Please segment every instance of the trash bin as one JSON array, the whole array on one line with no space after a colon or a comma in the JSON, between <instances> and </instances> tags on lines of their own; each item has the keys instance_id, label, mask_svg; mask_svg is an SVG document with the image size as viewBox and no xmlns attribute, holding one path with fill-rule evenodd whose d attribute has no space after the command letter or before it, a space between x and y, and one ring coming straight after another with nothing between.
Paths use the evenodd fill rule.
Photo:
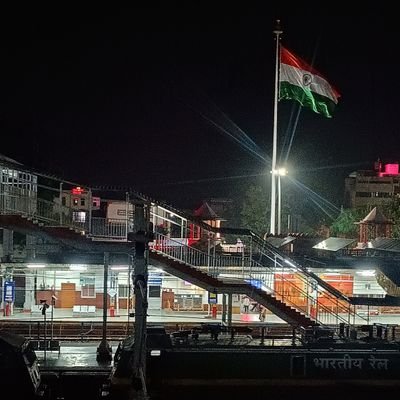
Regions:
<instances>
[{"instance_id":1,"label":"trash bin","mask_svg":"<svg viewBox=\"0 0 400 400\"><path fill-rule=\"evenodd\" d=\"M212 318L215 319L217 318L217 306L218 305L214 304L213 303L211 312L212 314Z\"/></svg>"},{"instance_id":2,"label":"trash bin","mask_svg":"<svg viewBox=\"0 0 400 400\"><path fill-rule=\"evenodd\" d=\"M11 314L11 304L10 302L6 302L5 308L4 311L4 315L6 316L10 316Z\"/></svg>"}]
</instances>

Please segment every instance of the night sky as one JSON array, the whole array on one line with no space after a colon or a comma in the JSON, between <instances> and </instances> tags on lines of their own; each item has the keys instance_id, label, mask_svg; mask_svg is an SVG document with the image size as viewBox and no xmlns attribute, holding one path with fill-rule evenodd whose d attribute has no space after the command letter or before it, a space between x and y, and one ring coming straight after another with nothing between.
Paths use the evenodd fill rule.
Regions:
<instances>
[{"instance_id":1,"label":"night sky","mask_svg":"<svg viewBox=\"0 0 400 400\"><path fill-rule=\"evenodd\" d=\"M350 17L327 15L289 15L282 10L267 11L257 7L223 11L193 7L189 9L154 9L38 10L10 11L1 15L0 125L2 134L1 153L25 164L81 183L130 186L180 207L193 207L204 198L233 195L250 183L260 183L263 178L252 176L265 172L269 167L217 128L215 123L229 132L235 124L259 147L261 154L271 156L274 64L273 21L279 16L284 31L282 44L315 66L343 94L332 120L305 109L301 110L288 162L289 172L299 180L314 188L338 206L342 203L344 177L354 170L370 168L378 156L384 161L400 160L399 133L399 81L396 77L400 67L396 54L400 37L396 21L373 10ZM291 132L290 116L297 114L298 106L286 100L279 105L279 137L282 146L286 131ZM239 180L221 177L249 176Z\"/></svg>"}]
</instances>

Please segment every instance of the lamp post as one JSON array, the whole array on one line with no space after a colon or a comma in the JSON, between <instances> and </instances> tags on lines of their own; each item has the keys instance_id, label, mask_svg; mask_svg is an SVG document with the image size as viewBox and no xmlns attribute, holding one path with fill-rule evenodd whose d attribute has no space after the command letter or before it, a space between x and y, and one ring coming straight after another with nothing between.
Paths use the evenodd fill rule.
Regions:
<instances>
[{"instance_id":1,"label":"lamp post","mask_svg":"<svg viewBox=\"0 0 400 400\"><path fill-rule=\"evenodd\" d=\"M282 203L281 186L281 177L287 175L287 169L282 167L277 170L278 180L278 219L277 234L280 235L281 233L281 207Z\"/></svg>"},{"instance_id":2,"label":"lamp post","mask_svg":"<svg viewBox=\"0 0 400 400\"><path fill-rule=\"evenodd\" d=\"M278 220L277 227L277 234L280 235L281 233L281 177L287 175L287 169L283 167L279 167L281 168L273 169L271 172L272 176L273 176L272 180L275 180L276 177L278 177L277 184L278 182L278 199L277 220ZM271 233L275 234L275 222L276 224L275 217L271 222Z\"/></svg>"},{"instance_id":3,"label":"lamp post","mask_svg":"<svg viewBox=\"0 0 400 400\"><path fill-rule=\"evenodd\" d=\"M275 69L274 95L273 130L273 138L272 161L272 171L271 182L271 201L270 224L270 233L275 236L275 229L276 217L275 213L276 199L276 181L275 176L277 153L277 137L278 103L279 81L280 50L280 46L279 42L282 31L280 27L280 22L278 19L276 22L276 27L273 32L275 36L276 42Z\"/></svg>"}]
</instances>

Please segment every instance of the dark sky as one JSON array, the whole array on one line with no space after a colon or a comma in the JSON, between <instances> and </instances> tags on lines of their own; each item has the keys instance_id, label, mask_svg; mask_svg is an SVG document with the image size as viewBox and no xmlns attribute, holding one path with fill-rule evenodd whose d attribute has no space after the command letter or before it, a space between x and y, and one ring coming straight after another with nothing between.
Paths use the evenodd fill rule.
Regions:
<instances>
[{"instance_id":1,"label":"dark sky","mask_svg":"<svg viewBox=\"0 0 400 400\"><path fill-rule=\"evenodd\" d=\"M181 207L190 207L204 198L229 195L250 182L258 183L261 178L218 179L222 177L257 174L267 170L265 165L209 122L207 118L231 131L231 127L222 122L222 114L228 117L256 143L264 154L271 156L274 55L273 27L275 18L281 17L284 33L282 43L298 55L309 61L343 94L333 119L327 119L306 109L301 111L287 167L300 180L315 188L337 205L341 204L344 176L358 168L369 168L377 157L389 162L400 159L399 133L399 81L396 77L400 67L396 54L399 47L399 28L395 20L366 8L356 16L288 14L281 10L268 11L255 7L219 10L201 8L181 9L53 9L12 10L1 14L0 125L2 137L1 153L34 167L80 182L94 184L127 185ZM282 144L292 112L298 112L293 102L285 101L279 108L279 135ZM314 170L328 165L334 168Z\"/></svg>"}]
</instances>

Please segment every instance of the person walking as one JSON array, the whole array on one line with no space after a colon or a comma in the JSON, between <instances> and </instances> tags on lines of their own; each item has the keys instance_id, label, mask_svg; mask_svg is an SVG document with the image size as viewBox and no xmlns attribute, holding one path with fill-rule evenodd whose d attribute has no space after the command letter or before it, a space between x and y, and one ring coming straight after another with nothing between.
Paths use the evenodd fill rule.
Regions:
<instances>
[{"instance_id":1,"label":"person walking","mask_svg":"<svg viewBox=\"0 0 400 400\"><path fill-rule=\"evenodd\" d=\"M265 322L267 311L267 310L264 306L260 305L260 308L259 319L261 322Z\"/></svg>"},{"instance_id":2,"label":"person walking","mask_svg":"<svg viewBox=\"0 0 400 400\"><path fill-rule=\"evenodd\" d=\"M243 303L244 313L248 314L247 313L249 312L250 300L247 296L245 298L244 296Z\"/></svg>"}]
</instances>

